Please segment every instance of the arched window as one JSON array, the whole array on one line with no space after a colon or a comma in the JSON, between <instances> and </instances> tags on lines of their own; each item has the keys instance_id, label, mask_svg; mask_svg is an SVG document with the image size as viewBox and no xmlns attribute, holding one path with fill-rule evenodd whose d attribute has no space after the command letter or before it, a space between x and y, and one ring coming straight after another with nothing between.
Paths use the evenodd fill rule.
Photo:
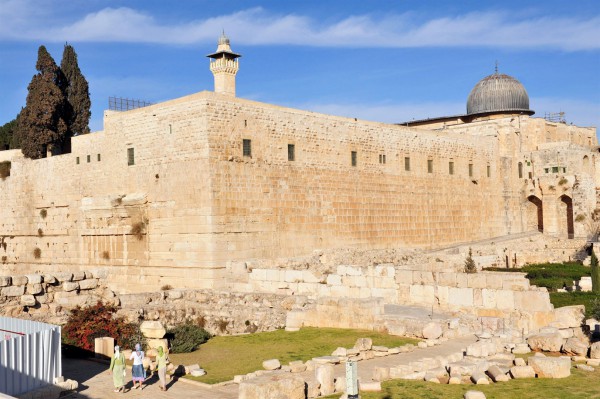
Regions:
<instances>
[{"instance_id":1,"label":"arched window","mask_svg":"<svg viewBox=\"0 0 600 399\"><path fill-rule=\"evenodd\" d=\"M518 165L518 175L520 179L523 178L523 166L522 162L519 162Z\"/></svg>"}]
</instances>

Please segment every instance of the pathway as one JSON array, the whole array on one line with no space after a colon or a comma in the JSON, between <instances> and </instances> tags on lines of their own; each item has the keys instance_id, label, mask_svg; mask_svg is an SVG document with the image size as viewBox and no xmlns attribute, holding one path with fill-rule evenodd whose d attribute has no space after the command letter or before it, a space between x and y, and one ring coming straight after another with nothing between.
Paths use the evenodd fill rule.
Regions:
<instances>
[{"instance_id":1,"label":"pathway","mask_svg":"<svg viewBox=\"0 0 600 399\"><path fill-rule=\"evenodd\" d=\"M238 384L233 384L210 388L181 381L171 381L168 385L168 391L162 392L158 387L158 381L156 376L151 377L142 391L131 389L131 381L127 386L126 397L121 393L113 393L112 376L107 372L108 366L94 361L64 358L63 363L63 374L66 378L73 379L79 382L78 392L68 397L73 399L138 398L156 398L160 399L175 398L238 399ZM392 367L400 365L407 365L412 362L425 358L434 358L438 356L447 356L465 349L470 344L476 342L476 337L468 336L445 342L437 346L420 349L416 349L412 352L376 358L358 362L358 377L364 381L371 381L375 367ZM345 364L340 364L333 367L336 378L345 375ZM297 374L307 380L314 379L314 370Z\"/></svg>"}]
</instances>

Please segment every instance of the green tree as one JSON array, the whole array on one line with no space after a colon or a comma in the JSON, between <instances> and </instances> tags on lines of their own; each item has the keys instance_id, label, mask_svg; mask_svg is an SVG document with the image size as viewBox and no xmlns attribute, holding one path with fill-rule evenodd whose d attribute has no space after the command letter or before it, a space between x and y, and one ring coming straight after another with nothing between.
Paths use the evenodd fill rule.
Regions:
<instances>
[{"instance_id":1,"label":"green tree","mask_svg":"<svg viewBox=\"0 0 600 399\"><path fill-rule=\"evenodd\" d=\"M26 105L21 112L17 120L16 133L25 157L36 159L44 157L49 146L62 146L67 136L68 126L64 118L66 103L63 92L59 86L60 82L60 70L53 59L44 46L40 46L38 50L38 59L36 65L37 73L29 84Z\"/></svg>"},{"instance_id":2,"label":"green tree","mask_svg":"<svg viewBox=\"0 0 600 399\"><path fill-rule=\"evenodd\" d=\"M91 102L89 92L89 86L78 65L77 55L73 47L69 44L65 44L60 68L64 78L60 82L68 104L66 108L65 120L67 121L70 136L89 133L89 122L91 115Z\"/></svg>"},{"instance_id":3,"label":"green tree","mask_svg":"<svg viewBox=\"0 0 600 399\"><path fill-rule=\"evenodd\" d=\"M17 124L17 117L11 121L7 123L0 127L0 151L5 150L17 148L16 146L16 140L14 140L15 135L14 134Z\"/></svg>"},{"instance_id":4,"label":"green tree","mask_svg":"<svg viewBox=\"0 0 600 399\"><path fill-rule=\"evenodd\" d=\"M600 269L598 259L595 254L593 247L592 246L591 257L591 267L592 287L592 291L596 293L600 293Z\"/></svg>"},{"instance_id":5,"label":"green tree","mask_svg":"<svg viewBox=\"0 0 600 399\"><path fill-rule=\"evenodd\" d=\"M477 267L472 257L472 252L471 248L469 248L469 252L467 257L465 261L464 269L465 273L477 273Z\"/></svg>"}]
</instances>

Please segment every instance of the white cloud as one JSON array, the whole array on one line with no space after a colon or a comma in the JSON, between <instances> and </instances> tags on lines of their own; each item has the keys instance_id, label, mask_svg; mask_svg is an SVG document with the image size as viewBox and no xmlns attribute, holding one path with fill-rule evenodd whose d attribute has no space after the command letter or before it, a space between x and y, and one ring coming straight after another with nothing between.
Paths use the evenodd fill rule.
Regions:
<instances>
[{"instance_id":1,"label":"white cloud","mask_svg":"<svg viewBox=\"0 0 600 399\"><path fill-rule=\"evenodd\" d=\"M139 42L173 44L190 44L215 40L215 36L223 27L236 43L253 45L286 44L326 47L419 47L438 46L447 47L468 46L538 48L542 47L573 51L600 49L600 14L577 18L556 16L522 17L513 12L473 12L462 15L427 19L409 13L378 16L369 14L349 16L333 22L323 23L307 16L292 14L274 14L262 8L253 8L225 15L196 20L191 20L171 25L161 23L157 16L127 7L103 9L86 15L72 22L52 26L46 22L53 19L41 16L44 12L36 9L31 1L0 0L0 40L34 40L110 42Z\"/></svg>"}]
</instances>

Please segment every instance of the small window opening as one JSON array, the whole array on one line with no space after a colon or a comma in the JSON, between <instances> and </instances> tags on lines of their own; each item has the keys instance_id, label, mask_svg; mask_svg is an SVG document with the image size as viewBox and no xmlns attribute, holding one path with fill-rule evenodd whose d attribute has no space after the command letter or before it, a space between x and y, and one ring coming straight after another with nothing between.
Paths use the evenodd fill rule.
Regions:
<instances>
[{"instance_id":1,"label":"small window opening","mask_svg":"<svg viewBox=\"0 0 600 399\"><path fill-rule=\"evenodd\" d=\"M428 173L433 173L433 160L429 160L428 159L427 164Z\"/></svg>"},{"instance_id":2,"label":"small window opening","mask_svg":"<svg viewBox=\"0 0 600 399\"><path fill-rule=\"evenodd\" d=\"M100 162L101 160L101 154L97 154L97 161Z\"/></svg>"},{"instance_id":3,"label":"small window opening","mask_svg":"<svg viewBox=\"0 0 600 399\"><path fill-rule=\"evenodd\" d=\"M452 175L454 174L454 163L455 162L451 161L449 163L449 174Z\"/></svg>"},{"instance_id":4,"label":"small window opening","mask_svg":"<svg viewBox=\"0 0 600 399\"><path fill-rule=\"evenodd\" d=\"M547 173L549 173L550 169L548 168L544 168L544 172Z\"/></svg>"},{"instance_id":5,"label":"small window opening","mask_svg":"<svg viewBox=\"0 0 600 399\"><path fill-rule=\"evenodd\" d=\"M288 144L288 161L295 161L295 145L293 144Z\"/></svg>"},{"instance_id":6,"label":"small window opening","mask_svg":"<svg viewBox=\"0 0 600 399\"><path fill-rule=\"evenodd\" d=\"M76 164L80 164L80 158L78 157L76 157Z\"/></svg>"},{"instance_id":7,"label":"small window opening","mask_svg":"<svg viewBox=\"0 0 600 399\"><path fill-rule=\"evenodd\" d=\"M563 169L563 173L566 173L566 167L561 168Z\"/></svg>"},{"instance_id":8,"label":"small window opening","mask_svg":"<svg viewBox=\"0 0 600 399\"><path fill-rule=\"evenodd\" d=\"M87 163L90 163L91 161L91 156L89 155L87 155Z\"/></svg>"},{"instance_id":9,"label":"small window opening","mask_svg":"<svg viewBox=\"0 0 600 399\"><path fill-rule=\"evenodd\" d=\"M491 177L491 166L489 165L487 165L487 176L488 178Z\"/></svg>"},{"instance_id":10,"label":"small window opening","mask_svg":"<svg viewBox=\"0 0 600 399\"><path fill-rule=\"evenodd\" d=\"M520 161L518 164L518 174L519 178L522 178L523 176L523 165Z\"/></svg>"},{"instance_id":11,"label":"small window opening","mask_svg":"<svg viewBox=\"0 0 600 399\"><path fill-rule=\"evenodd\" d=\"M559 167L557 166L553 167L552 168L552 173L558 173L559 171Z\"/></svg>"},{"instance_id":12,"label":"small window opening","mask_svg":"<svg viewBox=\"0 0 600 399\"><path fill-rule=\"evenodd\" d=\"M381 164L385 164L386 162L386 155L384 154L380 154L379 157L379 163Z\"/></svg>"},{"instance_id":13,"label":"small window opening","mask_svg":"<svg viewBox=\"0 0 600 399\"><path fill-rule=\"evenodd\" d=\"M358 166L357 165L357 153L356 151L352 151L351 154L351 165L354 167Z\"/></svg>"},{"instance_id":14,"label":"small window opening","mask_svg":"<svg viewBox=\"0 0 600 399\"><path fill-rule=\"evenodd\" d=\"M130 166L135 164L134 149L135 148L129 148L127 149L127 153L128 165Z\"/></svg>"},{"instance_id":15,"label":"small window opening","mask_svg":"<svg viewBox=\"0 0 600 399\"><path fill-rule=\"evenodd\" d=\"M468 167L469 177L473 177L473 164L471 163L467 165L469 166Z\"/></svg>"},{"instance_id":16,"label":"small window opening","mask_svg":"<svg viewBox=\"0 0 600 399\"><path fill-rule=\"evenodd\" d=\"M404 160L404 165L405 171L410 171L410 157L405 157Z\"/></svg>"},{"instance_id":17,"label":"small window opening","mask_svg":"<svg viewBox=\"0 0 600 399\"><path fill-rule=\"evenodd\" d=\"M243 156L248 157L252 157L251 144L251 140L249 139L243 139Z\"/></svg>"}]
</instances>

